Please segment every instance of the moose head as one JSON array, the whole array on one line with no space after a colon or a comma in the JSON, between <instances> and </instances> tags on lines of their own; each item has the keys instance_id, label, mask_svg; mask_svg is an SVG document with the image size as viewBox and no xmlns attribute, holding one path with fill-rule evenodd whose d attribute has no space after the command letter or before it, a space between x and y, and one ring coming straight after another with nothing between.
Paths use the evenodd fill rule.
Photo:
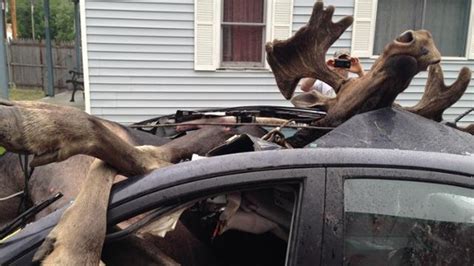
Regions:
<instances>
[{"instance_id":1,"label":"moose head","mask_svg":"<svg viewBox=\"0 0 474 266\"><path fill-rule=\"evenodd\" d=\"M385 46L384 50L368 72L364 76L357 78L345 78L330 70L326 64L325 57L329 48L353 22L351 15L336 22L331 22L334 11L334 6L324 7L322 2L318 1L314 4L313 11L308 24L296 32L294 36L284 41L276 40L266 45L267 60L272 69L278 87L283 96L287 99L291 98L300 79L306 77L310 77L321 80L331 86L338 95L334 98L329 98L316 92L304 93L292 98L292 102L299 107L317 107L327 111L326 117L314 122L313 125L324 127L337 126L357 113L361 113L393 105L397 96L407 88L415 75L432 65L433 69L429 75L424 97L416 107L408 110L430 118L436 117L438 119L445 110L459 99L466 89L471 76L470 70L466 68L462 69L456 82L449 86L444 85L441 67L437 64L441 61L441 55L434 43L431 33L425 30L409 30L404 32L394 40ZM313 132L306 137L305 142L309 143L320 135ZM306 145L299 142L297 146ZM452 95L449 97L441 96Z\"/></svg>"},{"instance_id":2,"label":"moose head","mask_svg":"<svg viewBox=\"0 0 474 266\"><path fill-rule=\"evenodd\" d=\"M430 32L426 30L419 30L417 31L409 30L404 32L390 43L386 45L381 56L379 58L380 62L386 60L390 57L398 55L407 55L413 57L417 63L417 71L426 71L429 65L436 64L441 61L441 55L435 45Z\"/></svg>"}]
</instances>

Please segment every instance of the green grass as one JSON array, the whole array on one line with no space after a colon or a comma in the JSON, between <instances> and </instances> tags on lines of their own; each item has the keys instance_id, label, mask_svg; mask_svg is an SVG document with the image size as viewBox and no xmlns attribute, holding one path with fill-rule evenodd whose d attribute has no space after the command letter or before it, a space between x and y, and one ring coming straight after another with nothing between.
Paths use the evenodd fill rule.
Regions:
<instances>
[{"instance_id":1,"label":"green grass","mask_svg":"<svg viewBox=\"0 0 474 266\"><path fill-rule=\"evenodd\" d=\"M44 93L41 88L20 88L22 89L17 88L13 88L9 90L9 100L37 100L43 98L44 98ZM0 146L0 156L1 156L6 152L5 148L4 148Z\"/></svg>"},{"instance_id":2,"label":"green grass","mask_svg":"<svg viewBox=\"0 0 474 266\"><path fill-rule=\"evenodd\" d=\"M9 90L9 99L12 100L29 100L29 101L33 100L37 100L45 97L44 93L41 88L20 88L22 89L17 88L13 88Z\"/></svg>"}]
</instances>

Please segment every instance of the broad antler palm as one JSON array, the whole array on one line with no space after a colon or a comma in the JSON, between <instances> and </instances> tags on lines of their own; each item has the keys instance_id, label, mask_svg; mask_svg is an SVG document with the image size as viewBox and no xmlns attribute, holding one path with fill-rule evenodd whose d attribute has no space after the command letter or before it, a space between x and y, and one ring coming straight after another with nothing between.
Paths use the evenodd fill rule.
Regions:
<instances>
[{"instance_id":1,"label":"broad antler palm","mask_svg":"<svg viewBox=\"0 0 474 266\"><path fill-rule=\"evenodd\" d=\"M291 98L300 79L304 77L311 77L322 80L334 88L337 92L346 79L330 70L326 64L325 56L329 48L353 22L353 17L346 17L335 23L331 22L334 11L334 7L330 6L324 9L322 2L318 2L314 5L313 12L307 25L298 30L294 36L284 41L276 40L271 43L266 43L267 60L271 67L279 89L286 99Z\"/></svg>"}]
</instances>

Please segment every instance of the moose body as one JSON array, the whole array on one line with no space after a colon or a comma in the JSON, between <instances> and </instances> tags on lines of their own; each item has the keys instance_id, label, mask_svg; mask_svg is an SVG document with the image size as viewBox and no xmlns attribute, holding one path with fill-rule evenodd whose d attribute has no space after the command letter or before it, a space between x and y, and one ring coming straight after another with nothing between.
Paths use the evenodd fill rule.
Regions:
<instances>
[{"instance_id":1,"label":"moose body","mask_svg":"<svg viewBox=\"0 0 474 266\"><path fill-rule=\"evenodd\" d=\"M29 181L27 194L30 200L27 205L42 202L58 192L61 192L64 196L41 212L36 217L36 219L40 218L65 205L76 197L84 181L84 179L94 159L92 156L80 155L75 155L63 161L44 165L36 167L32 173ZM25 190L25 175L20 163L19 155L8 152L0 158L0 197L4 197ZM115 134L119 135L135 146L147 145L160 146L170 141L169 139L156 136L140 131L125 127L119 124L102 120ZM0 226L4 225L18 215L21 199L21 195L6 201L0 202ZM33 156L29 155L29 161L33 160Z\"/></svg>"}]
</instances>

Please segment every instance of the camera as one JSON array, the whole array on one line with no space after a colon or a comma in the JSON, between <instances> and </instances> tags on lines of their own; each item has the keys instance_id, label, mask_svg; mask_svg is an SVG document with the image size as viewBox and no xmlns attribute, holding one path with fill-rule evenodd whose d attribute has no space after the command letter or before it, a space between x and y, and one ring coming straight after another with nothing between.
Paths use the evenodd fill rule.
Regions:
<instances>
[{"instance_id":1,"label":"camera","mask_svg":"<svg viewBox=\"0 0 474 266\"><path fill-rule=\"evenodd\" d=\"M350 68L351 66L351 60L349 59L335 59L334 67L341 68Z\"/></svg>"}]
</instances>

